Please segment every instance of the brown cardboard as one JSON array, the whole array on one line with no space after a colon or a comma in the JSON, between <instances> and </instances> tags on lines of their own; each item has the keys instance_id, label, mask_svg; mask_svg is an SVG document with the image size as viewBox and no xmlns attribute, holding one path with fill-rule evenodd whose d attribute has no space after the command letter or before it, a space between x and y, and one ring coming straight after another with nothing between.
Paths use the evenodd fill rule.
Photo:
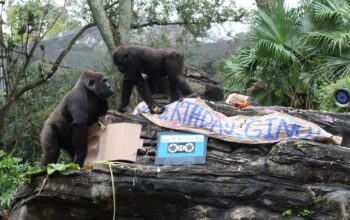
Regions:
<instances>
[{"instance_id":1,"label":"brown cardboard","mask_svg":"<svg viewBox=\"0 0 350 220\"><path fill-rule=\"evenodd\" d=\"M137 149L141 148L144 140L140 139L141 129L141 125L137 124L125 123L113 123L105 126L101 126L98 124L91 125L89 129L88 142L88 151L87 156L85 160L85 164L93 163L99 161L108 161L118 160L129 161L136 162Z\"/></svg>"}]
</instances>

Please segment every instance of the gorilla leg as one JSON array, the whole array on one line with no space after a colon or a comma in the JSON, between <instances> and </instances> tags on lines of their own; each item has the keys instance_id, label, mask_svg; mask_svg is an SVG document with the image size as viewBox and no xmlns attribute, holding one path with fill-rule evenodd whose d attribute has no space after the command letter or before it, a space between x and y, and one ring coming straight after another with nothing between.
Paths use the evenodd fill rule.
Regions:
<instances>
[{"instance_id":1,"label":"gorilla leg","mask_svg":"<svg viewBox=\"0 0 350 220\"><path fill-rule=\"evenodd\" d=\"M182 54L176 53L178 52L172 52L166 60L164 66L165 64L165 69L168 76L170 85L174 85L177 89L179 89L184 96L188 96L194 94L194 93L184 78L183 71L184 67L183 58ZM174 92L175 94L175 89Z\"/></svg>"},{"instance_id":2,"label":"gorilla leg","mask_svg":"<svg viewBox=\"0 0 350 220\"><path fill-rule=\"evenodd\" d=\"M183 77L180 75L171 75L173 76L169 76L169 81L170 85L174 85L181 91L184 96L189 96L193 94L195 94L194 93Z\"/></svg>"},{"instance_id":3,"label":"gorilla leg","mask_svg":"<svg viewBox=\"0 0 350 220\"><path fill-rule=\"evenodd\" d=\"M153 108L156 107L156 106L152 98L151 92L148 86L148 85L144 79L143 79L141 75L137 80L135 84L139 94L141 97L146 103L151 113L152 112L153 114Z\"/></svg>"},{"instance_id":4,"label":"gorilla leg","mask_svg":"<svg viewBox=\"0 0 350 220\"><path fill-rule=\"evenodd\" d=\"M88 129L87 124L85 121L81 121L77 120L77 123L73 124L71 127L73 134L72 142L73 144L73 148L75 149L75 153L74 157L73 162L79 164L81 168L82 167L84 163L85 157L86 159L87 149L87 143Z\"/></svg>"},{"instance_id":5,"label":"gorilla leg","mask_svg":"<svg viewBox=\"0 0 350 220\"><path fill-rule=\"evenodd\" d=\"M41 136L41 144L43 152L43 156L41 162L41 167L47 166L48 164L52 163L56 163L58 159L60 151L59 140L53 128L46 124L42 131Z\"/></svg>"},{"instance_id":6,"label":"gorilla leg","mask_svg":"<svg viewBox=\"0 0 350 220\"><path fill-rule=\"evenodd\" d=\"M171 102L173 102L179 100L181 97L182 96L180 91L176 86L174 83L169 83L170 91Z\"/></svg>"},{"instance_id":7,"label":"gorilla leg","mask_svg":"<svg viewBox=\"0 0 350 220\"><path fill-rule=\"evenodd\" d=\"M72 160L73 159L74 159L75 154L75 150L73 146L69 146L67 147L62 147L62 149L63 149L68 153Z\"/></svg>"}]
</instances>

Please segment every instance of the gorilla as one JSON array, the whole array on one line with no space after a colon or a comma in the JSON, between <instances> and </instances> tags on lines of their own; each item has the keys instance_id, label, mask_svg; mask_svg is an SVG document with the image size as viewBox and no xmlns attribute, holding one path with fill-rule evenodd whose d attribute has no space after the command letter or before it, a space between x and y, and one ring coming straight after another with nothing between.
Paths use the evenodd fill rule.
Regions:
<instances>
[{"instance_id":1,"label":"gorilla","mask_svg":"<svg viewBox=\"0 0 350 220\"><path fill-rule=\"evenodd\" d=\"M43 155L41 165L43 167L51 163L57 162L61 148L68 152L73 161L81 166L83 165L87 152L87 144L88 126L98 121L100 116L106 114L108 107L107 98L113 94L113 91L105 76L91 71L85 71L80 77L73 88L61 101L57 108L54 110L46 121L41 132L41 146L43 151Z\"/></svg>"},{"instance_id":2,"label":"gorilla","mask_svg":"<svg viewBox=\"0 0 350 220\"><path fill-rule=\"evenodd\" d=\"M161 82L166 77L169 82L170 95L172 103L182 97L182 95L188 97L196 95L184 79L184 59L182 54L172 49L157 49L139 46L130 46L122 45L117 48L113 54L113 61L123 75L124 74L123 84L121 98L121 104L118 108L118 112L125 112L130 100L131 93L134 85L135 85L139 94L149 107L151 113L161 113L161 109L157 107L152 98L152 95L148 83L141 74L145 74L148 78L148 82Z\"/></svg>"}]
</instances>

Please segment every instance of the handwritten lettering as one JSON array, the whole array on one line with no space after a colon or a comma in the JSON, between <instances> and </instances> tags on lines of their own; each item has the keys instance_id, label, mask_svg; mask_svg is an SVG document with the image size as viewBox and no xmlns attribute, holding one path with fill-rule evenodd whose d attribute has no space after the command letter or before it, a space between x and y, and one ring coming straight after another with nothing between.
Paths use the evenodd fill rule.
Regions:
<instances>
[{"instance_id":1,"label":"handwritten lettering","mask_svg":"<svg viewBox=\"0 0 350 220\"><path fill-rule=\"evenodd\" d=\"M230 124L230 123L225 122L224 125L224 130L223 128L224 134L228 135L232 135L233 132L235 127L235 123L234 122Z\"/></svg>"},{"instance_id":2,"label":"handwritten lettering","mask_svg":"<svg viewBox=\"0 0 350 220\"><path fill-rule=\"evenodd\" d=\"M204 128L211 124L213 122L214 118L212 114L207 110L206 109L201 119L201 122L199 126L200 128ZM207 116L209 119L209 121L207 121Z\"/></svg>"},{"instance_id":3,"label":"handwritten lettering","mask_svg":"<svg viewBox=\"0 0 350 220\"><path fill-rule=\"evenodd\" d=\"M280 140L286 138L307 139L318 140L319 135L320 137L323 130L315 125L310 127L308 123L303 124L302 120L292 116L279 113L272 112L268 115L259 117L242 117L236 116L231 118L217 112L211 110L203 104L184 100L184 101L171 104L165 107L164 113L159 115L151 115L147 116L153 121L152 118L157 120L160 123L168 123L168 127L175 129L182 129L191 128L198 129L199 133L201 129L219 136L229 136L237 141L250 142L254 139L260 139L268 142Z\"/></svg>"},{"instance_id":4,"label":"handwritten lettering","mask_svg":"<svg viewBox=\"0 0 350 220\"><path fill-rule=\"evenodd\" d=\"M201 114L203 110L202 106L201 108L197 103L193 108L188 118L188 122L187 123L190 127L193 119L194 119L193 127L197 127L197 124L199 120L203 120L200 117Z\"/></svg>"},{"instance_id":5,"label":"handwritten lettering","mask_svg":"<svg viewBox=\"0 0 350 220\"><path fill-rule=\"evenodd\" d=\"M277 117L273 117L271 118L266 119L267 123L268 122L267 134L266 134L262 137L266 140L274 140L275 138L275 137L272 133L273 121L277 119Z\"/></svg>"},{"instance_id":6,"label":"handwritten lettering","mask_svg":"<svg viewBox=\"0 0 350 220\"><path fill-rule=\"evenodd\" d=\"M250 126L254 123L262 123L262 121L258 119L259 120L253 120L247 123L245 130L245 136L252 139L256 138L260 138L260 137L262 133L262 129L254 129L250 130ZM250 131L251 134L251 132L255 132L255 135L249 134L248 132Z\"/></svg>"}]
</instances>

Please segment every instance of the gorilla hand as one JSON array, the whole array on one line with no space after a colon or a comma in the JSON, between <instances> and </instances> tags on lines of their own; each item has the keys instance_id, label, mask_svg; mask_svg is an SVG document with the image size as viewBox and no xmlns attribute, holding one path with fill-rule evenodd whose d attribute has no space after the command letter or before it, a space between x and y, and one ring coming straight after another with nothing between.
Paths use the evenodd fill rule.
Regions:
<instances>
[{"instance_id":1,"label":"gorilla hand","mask_svg":"<svg viewBox=\"0 0 350 220\"><path fill-rule=\"evenodd\" d=\"M165 110L165 108L164 107L160 107L159 109L159 107L155 105L155 106L152 107L154 108L150 108L151 115L152 114L162 114Z\"/></svg>"}]
</instances>

